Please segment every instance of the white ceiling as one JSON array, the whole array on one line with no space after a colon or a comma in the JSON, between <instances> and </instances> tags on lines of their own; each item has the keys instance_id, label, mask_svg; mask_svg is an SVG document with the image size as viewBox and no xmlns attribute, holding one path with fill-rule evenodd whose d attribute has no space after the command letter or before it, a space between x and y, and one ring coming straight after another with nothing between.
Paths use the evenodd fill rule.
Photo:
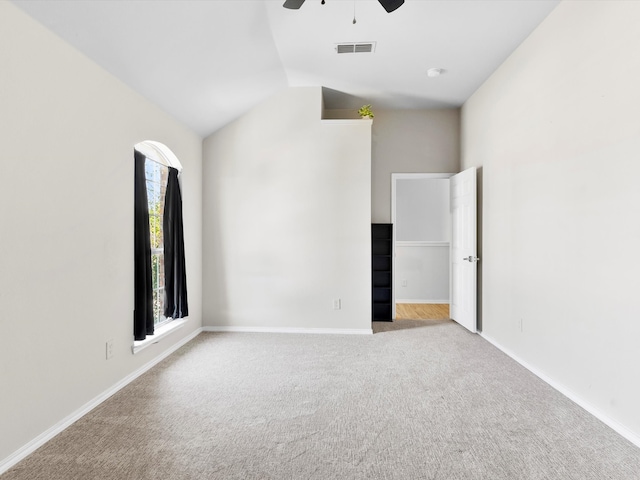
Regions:
<instances>
[{"instance_id":1,"label":"white ceiling","mask_svg":"<svg viewBox=\"0 0 640 480\"><path fill-rule=\"evenodd\" d=\"M395 12L388 14L376 0L327 0L324 6L317 0L308 0L298 11L282 8L283 0L12 0L15 4L126 83L202 136L208 135L238 117L264 99L287 86L319 85L324 87L327 108L356 108L364 103L371 103L374 108L416 109L460 106L556 6L560 0L408 0ZM374 54L335 54L335 43L376 41ZM447 74L436 78L427 78L426 71L432 67L444 68ZM357 23L353 25L354 7Z\"/></svg>"}]
</instances>

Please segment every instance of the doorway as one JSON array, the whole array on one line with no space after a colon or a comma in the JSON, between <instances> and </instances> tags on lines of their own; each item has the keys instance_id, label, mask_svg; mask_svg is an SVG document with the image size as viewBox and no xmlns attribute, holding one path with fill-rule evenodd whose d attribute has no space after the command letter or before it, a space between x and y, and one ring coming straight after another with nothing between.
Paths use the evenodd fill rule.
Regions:
<instances>
[{"instance_id":1,"label":"doorway","mask_svg":"<svg viewBox=\"0 0 640 480\"><path fill-rule=\"evenodd\" d=\"M450 320L449 308L451 287L450 282L450 252L451 230L450 195L450 178L453 174L402 173L404 174L392 174L392 212L394 256L393 271L393 318L399 320Z\"/></svg>"}]
</instances>

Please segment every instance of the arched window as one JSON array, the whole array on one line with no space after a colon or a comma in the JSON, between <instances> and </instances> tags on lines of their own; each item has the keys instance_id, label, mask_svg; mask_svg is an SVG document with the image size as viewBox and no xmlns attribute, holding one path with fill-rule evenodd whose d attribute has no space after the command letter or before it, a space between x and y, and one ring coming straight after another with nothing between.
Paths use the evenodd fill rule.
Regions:
<instances>
[{"instance_id":1,"label":"arched window","mask_svg":"<svg viewBox=\"0 0 640 480\"><path fill-rule=\"evenodd\" d=\"M134 339L138 341L146 339L146 335L153 335L156 328L173 319L182 318L188 315L182 217L182 203L178 175L182 169L182 165L170 149L161 143L152 141L145 141L135 145L135 290Z\"/></svg>"},{"instance_id":2,"label":"arched window","mask_svg":"<svg viewBox=\"0 0 640 480\"><path fill-rule=\"evenodd\" d=\"M182 171L182 166L180 162L173 152L165 145L159 142L147 140L139 143L134 146L135 150L145 155L148 160L154 161L167 167L172 167L176 169L180 172Z\"/></svg>"}]
</instances>

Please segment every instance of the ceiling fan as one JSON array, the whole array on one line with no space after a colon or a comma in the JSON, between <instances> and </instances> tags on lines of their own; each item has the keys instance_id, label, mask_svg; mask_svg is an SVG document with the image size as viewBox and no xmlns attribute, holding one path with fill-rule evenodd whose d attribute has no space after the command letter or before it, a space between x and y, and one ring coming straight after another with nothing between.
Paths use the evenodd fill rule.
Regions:
<instances>
[{"instance_id":1,"label":"ceiling fan","mask_svg":"<svg viewBox=\"0 0 640 480\"><path fill-rule=\"evenodd\" d=\"M404 2L404 0L377 0L389 14L394 11L401 6ZM306 0L285 0L283 7L290 9L299 9ZM322 2L324 5L324 0Z\"/></svg>"}]
</instances>

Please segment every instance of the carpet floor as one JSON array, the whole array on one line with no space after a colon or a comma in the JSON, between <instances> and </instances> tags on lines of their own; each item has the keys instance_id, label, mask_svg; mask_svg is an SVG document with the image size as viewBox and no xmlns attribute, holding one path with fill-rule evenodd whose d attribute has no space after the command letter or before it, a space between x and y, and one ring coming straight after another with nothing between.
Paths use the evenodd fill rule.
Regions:
<instances>
[{"instance_id":1,"label":"carpet floor","mask_svg":"<svg viewBox=\"0 0 640 480\"><path fill-rule=\"evenodd\" d=\"M1 480L180 479L344 479L515 480L519 479L640 480L640 450L482 339L450 321L408 321L374 324L374 336L243 333L204 333L127 386L0 477Z\"/></svg>"}]
</instances>

